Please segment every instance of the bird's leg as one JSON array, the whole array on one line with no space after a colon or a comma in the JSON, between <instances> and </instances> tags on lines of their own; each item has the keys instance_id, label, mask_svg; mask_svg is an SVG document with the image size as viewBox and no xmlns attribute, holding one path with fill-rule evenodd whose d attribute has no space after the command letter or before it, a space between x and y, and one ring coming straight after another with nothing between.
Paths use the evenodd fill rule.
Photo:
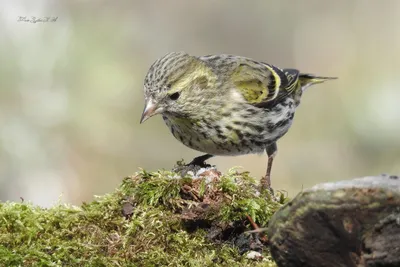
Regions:
<instances>
[{"instance_id":1,"label":"bird's leg","mask_svg":"<svg viewBox=\"0 0 400 267\"><path fill-rule=\"evenodd\" d=\"M262 185L263 189L270 189L271 187L271 180L270 175L272 167L273 159L274 158L269 156L268 158L268 162L266 174Z\"/></svg>"},{"instance_id":2,"label":"bird's leg","mask_svg":"<svg viewBox=\"0 0 400 267\"><path fill-rule=\"evenodd\" d=\"M271 171L274 157L276 156L277 152L277 146L275 142L267 146L266 150L268 157L268 161L266 173L265 177L262 178L260 182L261 182L261 188L262 190L267 189L273 192L271 186Z\"/></svg>"},{"instance_id":3,"label":"bird's leg","mask_svg":"<svg viewBox=\"0 0 400 267\"><path fill-rule=\"evenodd\" d=\"M206 154L195 158L188 164L186 165L192 165L196 166L207 167L207 163L206 165L205 161L212 157L214 156L210 154Z\"/></svg>"}]
</instances>

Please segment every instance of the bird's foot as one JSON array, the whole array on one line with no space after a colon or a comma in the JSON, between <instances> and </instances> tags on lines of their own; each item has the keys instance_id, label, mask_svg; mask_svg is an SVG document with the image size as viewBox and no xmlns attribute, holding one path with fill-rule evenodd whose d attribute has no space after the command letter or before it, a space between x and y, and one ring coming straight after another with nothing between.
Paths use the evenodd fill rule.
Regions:
<instances>
[{"instance_id":1,"label":"bird's foot","mask_svg":"<svg viewBox=\"0 0 400 267\"><path fill-rule=\"evenodd\" d=\"M262 192L266 190L268 190L271 196L275 199L275 196L273 188L272 189L271 184L270 177L266 175L267 176L262 177L260 181L260 191Z\"/></svg>"},{"instance_id":2,"label":"bird's foot","mask_svg":"<svg viewBox=\"0 0 400 267\"><path fill-rule=\"evenodd\" d=\"M205 160L204 160L199 157L195 158L189 163L185 165L188 166L197 166L202 168L206 168L211 167L211 165L206 163Z\"/></svg>"},{"instance_id":3,"label":"bird's foot","mask_svg":"<svg viewBox=\"0 0 400 267\"><path fill-rule=\"evenodd\" d=\"M173 171L180 174L183 177L190 172L192 172L194 177L194 175L201 169L204 168L208 168L212 167L211 165L206 163L205 160L208 159L203 156L201 156L193 159L190 163L182 165L175 166L172 171Z\"/></svg>"}]
</instances>

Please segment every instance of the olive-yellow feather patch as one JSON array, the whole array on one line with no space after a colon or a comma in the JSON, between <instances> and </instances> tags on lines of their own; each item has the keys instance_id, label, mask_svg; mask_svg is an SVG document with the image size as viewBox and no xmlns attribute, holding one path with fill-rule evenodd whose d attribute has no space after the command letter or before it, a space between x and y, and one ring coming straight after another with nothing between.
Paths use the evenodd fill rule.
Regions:
<instances>
[{"instance_id":1,"label":"olive-yellow feather patch","mask_svg":"<svg viewBox=\"0 0 400 267\"><path fill-rule=\"evenodd\" d=\"M240 141L240 140L236 132L232 132L231 131L229 140L234 143L239 143Z\"/></svg>"},{"instance_id":2,"label":"olive-yellow feather patch","mask_svg":"<svg viewBox=\"0 0 400 267\"><path fill-rule=\"evenodd\" d=\"M206 66L203 62L193 57L193 61L186 67L184 71L182 71L178 77L171 77L169 81L170 85L170 89L167 94L171 94L187 89L191 89L195 85L201 88L207 87L209 81L215 79L215 75L210 68Z\"/></svg>"},{"instance_id":3,"label":"olive-yellow feather patch","mask_svg":"<svg viewBox=\"0 0 400 267\"><path fill-rule=\"evenodd\" d=\"M267 102L275 99L279 92L280 80L279 75L275 74L274 70L265 65L261 65L253 66L245 64L240 64L231 76L231 80L235 86L242 94L246 101L253 104L258 104L263 102Z\"/></svg>"},{"instance_id":4,"label":"olive-yellow feather patch","mask_svg":"<svg viewBox=\"0 0 400 267\"><path fill-rule=\"evenodd\" d=\"M239 81L238 80L235 84L237 87L241 92L244 98L250 103L259 103L263 101L264 99L268 94L268 90L267 86L260 81L256 79L253 80Z\"/></svg>"}]
</instances>

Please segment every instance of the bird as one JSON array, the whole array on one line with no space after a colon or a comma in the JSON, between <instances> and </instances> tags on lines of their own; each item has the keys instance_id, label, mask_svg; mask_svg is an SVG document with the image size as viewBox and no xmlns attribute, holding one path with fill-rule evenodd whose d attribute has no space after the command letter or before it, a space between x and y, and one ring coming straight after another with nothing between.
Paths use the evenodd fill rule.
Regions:
<instances>
[{"instance_id":1,"label":"bird","mask_svg":"<svg viewBox=\"0 0 400 267\"><path fill-rule=\"evenodd\" d=\"M140 121L142 123L155 115L160 114L174 137L186 146L205 154L195 158L187 165L196 165L203 166L207 160L214 156L234 156L248 154L261 154L266 152L268 159L265 175L260 180L261 188L271 189L271 172L273 161L277 153L277 141L287 133L292 124L296 109L299 105L303 93L309 86L321 83L328 80L336 79L336 77L326 77L303 73L296 69L282 69L270 64L246 57L226 54L199 56L194 56L184 52L170 52L155 61L150 67L144 79L144 94L145 106Z\"/></svg>"}]
</instances>

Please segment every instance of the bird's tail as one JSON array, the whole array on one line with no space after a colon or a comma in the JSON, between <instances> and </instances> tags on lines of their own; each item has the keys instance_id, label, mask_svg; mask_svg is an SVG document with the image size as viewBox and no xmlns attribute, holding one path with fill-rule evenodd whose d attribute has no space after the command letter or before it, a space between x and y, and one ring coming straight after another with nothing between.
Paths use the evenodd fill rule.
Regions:
<instances>
[{"instance_id":1,"label":"bird's tail","mask_svg":"<svg viewBox=\"0 0 400 267\"><path fill-rule=\"evenodd\" d=\"M310 86L315 84L322 83L328 80L333 80L338 78L336 77L327 77L317 76L310 74L305 74L301 73L299 76L299 80L301 87L303 91Z\"/></svg>"}]
</instances>

